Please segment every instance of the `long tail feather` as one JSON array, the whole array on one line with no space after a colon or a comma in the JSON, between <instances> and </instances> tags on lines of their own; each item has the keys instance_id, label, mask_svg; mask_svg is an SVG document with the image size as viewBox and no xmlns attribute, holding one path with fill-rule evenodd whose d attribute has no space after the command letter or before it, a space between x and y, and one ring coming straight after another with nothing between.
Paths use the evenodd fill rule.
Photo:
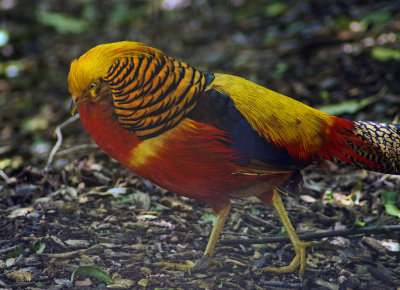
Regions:
<instances>
[{"instance_id":1,"label":"long tail feather","mask_svg":"<svg viewBox=\"0 0 400 290\"><path fill-rule=\"evenodd\" d=\"M394 174L400 174L400 125L381 123L358 121L354 123L353 134L360 139L361 139L366 146L360 146L357 141L349 136L348 141L351 145L354 152L363 158L357 158L349 157L354 165L359 168L383 173ZM365 162L366 159L370 162Z\"/></svg>"}]
</instances>

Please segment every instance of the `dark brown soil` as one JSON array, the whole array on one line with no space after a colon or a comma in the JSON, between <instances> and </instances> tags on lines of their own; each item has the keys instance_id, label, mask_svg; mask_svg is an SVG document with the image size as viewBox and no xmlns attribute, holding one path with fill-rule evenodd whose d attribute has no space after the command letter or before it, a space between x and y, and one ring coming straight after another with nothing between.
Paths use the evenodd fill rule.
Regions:
<instances>
[{"instance_id":1,"label":"dark brown soil","mask_svg":"<svg viewBox=\"0 0 400 290\"><path fill-rule=\"evenodd\" d=\"M295 256L289 243L234 243L237 239L273 237L281 233L281 225L272 208L255 200L233 200L232 211L214 257L222 264L200 272L187 273L165 269L157 264L162 261L179 262L199 259L204 251L212 225L212 212L205 204L173 195L130 173L97 149L78 121L63 129L63 144L48 170L43 169L56 140L53 129L68 118L69 97L66 78L71 60L97 44L122 40L141 41L201 69L239 75L316 107L333 104L337 113L346 118L391 122L398 119L400 110L400 44L400 5L398 1L329 1L321 0L276 2L264 1L180 1L182 7L166 8L169 1L72 1L62 4L58 1L41 1L0 1L0 288L7 289L100 289L108 287L132 289L396 289L400 283L400 253L398 249L400 235L397 227L383 234L378 228L399 225L399 218L387 214L381 196L384 191L400 192L400 177L356 171L329 163L304 170L305 184L301 196L284 198L288 213L298 233L323 232L344 229L377 227L372 233L318 239L317 244L308 251L308 267L302 279L297 274L273 275L261 271L263 267L287 265ZM71 275L78 267L91 264L107 272L118 283L107 286L103 280L87 275L76 275L72 283ZM1 44L5 32L9 42ZM356 101L371 100L362 105Z\"/></svg>"}]
</instances>

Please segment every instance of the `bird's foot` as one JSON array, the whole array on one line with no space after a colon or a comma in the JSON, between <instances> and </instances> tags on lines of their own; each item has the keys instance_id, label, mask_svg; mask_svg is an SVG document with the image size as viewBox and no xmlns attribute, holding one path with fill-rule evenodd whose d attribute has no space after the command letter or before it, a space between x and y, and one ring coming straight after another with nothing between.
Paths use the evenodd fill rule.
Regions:
<instances>
[{"instance_id":1,"label":"bird's foot","mask_svg":"<svg viewBox=\"0 0 400 290\"><path fill-rule=\"evenodd\" d=\"M211 266L217 266L221 267L222 265L219 261L212 259L210 256L206 255L202 255L204 256L195 263L191 261L187 260L186 264L182 264L166 262L160 262L160 266L180 271L189 272L198 271L202 271L210 267Z\"/></svg>"},{"instance_id":2,"label":"bird's foot","mask_svg":"<svg viewBox=\"0 0 400 290\"><path fill-rule=\"evenodd\" d=\"M268 267L264 268L264 271L277 274L282 274L291 273L295 271L300 264L300 266L299 275L303 275L307 264L306 259L306 255L307 253L306 248L314 245L316 243L314 242L303 242L299 241L299 242L293 245L296 253L296 255L292 261L288 266L278 267Z\"/></svg>"},{"instance_id":3,"label":"bird's foot","mask_svg":"<svg viewBox=\"0 0 400 290\"><path fill-rule=\"evenodd\" d=\"M203 255L202 258L197 261L195 265L193 270L200 271L204 270L212 266L222 267L222 263L218 261L211 258L211 257L207 255Z\"/></svg>"}]
</instances>

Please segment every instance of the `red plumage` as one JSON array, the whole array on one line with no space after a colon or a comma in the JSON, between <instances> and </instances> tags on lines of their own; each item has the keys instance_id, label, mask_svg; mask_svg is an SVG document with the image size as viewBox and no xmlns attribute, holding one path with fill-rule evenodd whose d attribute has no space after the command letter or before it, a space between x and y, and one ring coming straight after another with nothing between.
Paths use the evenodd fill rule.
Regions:
<instances>
[{"instance_id":1,"label":"red plumage","mask_svg":"<svg viewBox=\"0 0 400 290\"><path fill-rule=\"evenodd\" d=\"M304 272L306 261L306 249L311 243L301 243L291 224L278 193L278 188L299 185L298 171L311 163L325 159L352 164L360 168L395 174L400 174L400 126L368 122L354 122L329 115L239 77L229 75L204 72L165 55L160 51L131 41L97 46L77 60L73 61L68 79L75 106L79 106L82 124L100 147L128 169L175 193L209 203L218 216L203 258L209 262L230 209L230 198L254 196L265 202L273 204L293 244L296 256L289 266L281 268L266 268L265 270L277 273L293 272L300 264L300 273ZM192 269L183 265L172 265L182 269Z\"/></svg>"}]
</instances>

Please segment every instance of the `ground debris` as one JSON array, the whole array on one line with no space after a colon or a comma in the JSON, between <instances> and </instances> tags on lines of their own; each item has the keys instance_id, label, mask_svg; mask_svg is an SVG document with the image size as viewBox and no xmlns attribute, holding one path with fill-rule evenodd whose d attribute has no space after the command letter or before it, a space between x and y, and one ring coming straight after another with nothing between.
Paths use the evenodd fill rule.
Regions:
<instances>
[{"instance_id":1,"label":"ground debris","mask_svg":"<svg viewBox=\"0 0 400 290\"><path fill-rule=\"evenodd\" d=\"M71 283L72 271L84 265L94 265L110 274L116 283L106 287L125 289L145 288L150 289L323 289L394 289L400 282L399 231L324 237L308 252L309 265L301 281L296 273L278 276L265 273L262 267L285 265L292 260L293 254L286 241L247 243L243 241L285 237L272 208L253 199L233 200L231 216L223 230L221 241L217 246L215 257L222 265L197 274L169 270L158 266L161 261L179 263L201 259L206 245L214 216L208 205L172 194L129 172L100 151L77 121L62 128L62 142L58 151L50 152L57 140L53 130L70 117L67 104L70 100L66 79L70 62L97 43L123 39L144 42L201 69L238 75L316 107L320 106L343 113L344 118L393 122L399 119L400 101L398 46L400 16L398 0L378 1L243 1L98 1L64 1L60 9L59 1L42 0L40 5L28 5L23 1L0 1L2 25L0 31L0 226L0 289L69 289L78 288L105 289L105 284L96 278L83 276ZM290 217L298 230L313 233L363 229L399 224L399 218L385 214L385 204L381 199L382 191L399 192L400 177L353 170L328 162L302 171L305 177L304 189L299 199L284 198ZM59 19L60 23L43 20L43 15L49 19ZM235 244L224 244L224 240L236 240ZM91 30L77 31L76 27Z\"/></svg>"}]
</instances>

